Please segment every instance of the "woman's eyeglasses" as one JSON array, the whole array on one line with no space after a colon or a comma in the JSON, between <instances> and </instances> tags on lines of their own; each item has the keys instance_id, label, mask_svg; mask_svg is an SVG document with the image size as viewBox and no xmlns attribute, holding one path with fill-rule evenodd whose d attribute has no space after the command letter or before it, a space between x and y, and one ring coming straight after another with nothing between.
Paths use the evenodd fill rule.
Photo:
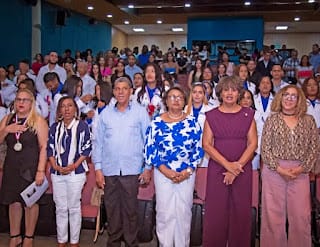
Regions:
<instances>
[{"instance_id":1,"label":"woman's eyeglasses","mask_svg":"<svg viewBox=\"0 0 320 247\"><path fill-rule=\"evenodd\" d=\"M167 97L172 101L180 101L184 100L184 97L179 95L178 96L174 95L171 95Z\"/></svg>"},{"instance_id":2,"label":"woman's eyeglasses","mask_svg":"<svg viewBox=\"0 0 320 247\"><path fill-rule=\"evenodd\" d=\"M27 102L32 102L32 100L28 98L17 98L16 97L15 102L19 103L23 103L23 104Z\"/></svg>"},{"instance_id":3,"label":"woman's eyeglasses","mask_svg":"<svg viewBox=\"0 0 320 247\"><path fill-rule=\"evenodd\" d=\"M283 92L282 97L287 100L296 101L298 99L298 95L294 94L284 93Z\"/></svg>"}]
</instances>

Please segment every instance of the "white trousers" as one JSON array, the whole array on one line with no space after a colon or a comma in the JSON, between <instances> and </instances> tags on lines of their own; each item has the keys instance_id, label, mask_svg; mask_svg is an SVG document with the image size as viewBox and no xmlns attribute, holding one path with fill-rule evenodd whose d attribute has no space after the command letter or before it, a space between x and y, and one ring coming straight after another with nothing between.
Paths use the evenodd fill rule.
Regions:
<instances>
[{"instance_id":1,"label":"white trousers","mask_svg":"<svg viewBox=\"0 0 320 247\"><path fill-rule=\"evenodd\" d=\"M52 183L53 187L53 199L55 203L56 209L57 238L58 243L68 243L68 226L70 223L70 243L73 244L79 243L82 216L81 213L81 195L84 184L86 180L86 173L76 174L74 172L68 175L59 175L51 174Z\"/></svg>"},{"instance_id":2,"label":"white trousers","mask_svg":"<svg viewBox=\"0 0 320 247\"><path fill-rule=\"evenodd\" d=\"M156 196L156 230L159 241L160 247L184 247L189 246L190 238L190 233L192 213L193 197L195 178L195 173L189 178L178 184L174 183L163 175L158 169L155 169L154 176Z\"/></svg>"}]
</instances>

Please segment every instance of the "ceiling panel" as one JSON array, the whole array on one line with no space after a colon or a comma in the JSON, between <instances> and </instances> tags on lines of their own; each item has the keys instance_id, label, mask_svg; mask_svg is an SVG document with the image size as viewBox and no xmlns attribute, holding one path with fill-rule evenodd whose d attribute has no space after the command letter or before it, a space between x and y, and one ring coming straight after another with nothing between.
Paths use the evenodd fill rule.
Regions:
<instances>
[{"instance_id":1,"label":"ceiling panel","mask_svg":"<svg viewBox=\"0 0 320 247\"><path fill-rule=\"evenodd\" d=\"M101 21L108 22L123 31L129 34L133 33L132 28L139 26L145 27L146 30L150 30L145 34L160 34L173 33L170 31L172 26L181 25L185 27L185 33L188 18L229 17L254 16L262 17L266 23L271 23L265 27L266 32L272 32L274 23L289 23L289 28L288 32L292 31L297 32L303 31L312 32L319 32L320 18L319 0L309 4L307 0L300 1L278 0L251 0L251 6L244 6L244 1L209 0L188 1L192 4L190 8L184 7L185 1L179 0L174 1L164 0L132 0L128 1L124 0L46 0L50 3L59 6L67 10L78 12ZM294 22L293 19L299 15L301 22ZM87 8L88 4L94 6L94 10L90 11ZM127 8L129 3L135 5L134 9ZM155 23L158 19L164 23L160 25ZM106 14L112 14L113 18L107 18ZM129 21L130 25L124 25L125 20Z\"/></svg>"}]
</instances>

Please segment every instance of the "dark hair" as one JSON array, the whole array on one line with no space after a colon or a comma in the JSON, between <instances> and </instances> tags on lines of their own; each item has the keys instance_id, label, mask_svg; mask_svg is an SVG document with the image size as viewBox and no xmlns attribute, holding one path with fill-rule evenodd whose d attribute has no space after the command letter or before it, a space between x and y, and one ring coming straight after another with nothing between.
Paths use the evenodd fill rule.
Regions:
<instances>
[{"instance_id":1,"label":"dark hair","mask_svg":"<svg viewBox=\"0 0 320 247\"><path fill-rule=\"evenodd\" d=\"M273 96L275 94L274 89L273 83L272 82L269 76L262 76L259 81L256 87L256 92L255 92L256 94L260 93L260 91L259 87L261 82L264 78L268 78L270 82L271 86L271 88L270 92Z\"/></svg>"},{"instance_id":2,"label":"dark hair","mask_svg":"<svg viewBox=\"0 0 320 247\"><path fill-rule=\"evenodd\" d=\"M300 60L300 64L298 65L303 66L302 61L306 56L307 59L307 66L311 66L311 64L308 56L307 55L303 55Z\"/></svg>"},{"instance_id":3,"label":"dark hair","mask_svg":"<svg viewBox=\"0 0 320 247\"><path fill-rule=\"evenodd\" d=\"M170 73L166 72L163 74L163 79L164 77L163 82L166 81L168 81L170 85L170 88L174 86L174 79Z\"/></svg>"},{"instance_id":4,"label":"dark hair","mask_svg":"<svg viewBox=\"0 0 320 247\"><path fill-rule=\"evenodd\" d=\"M145 73L147 68L149 67L153 67L155 71L156 78L156 88L158 88L160 92L160 96L161 98L164 91L164 85L162 81L161 75L161 71L158 65L153 63L147 63L145 67L144 74L144 78L142 87L137 96L137 100L141 105L141 99L142 99L144 94L146 91L146 87L148 82L147 82L145 77L146 73Z\"/></svg>"},{"instance_id":5,"label":"dark hair","mask_svg":"<svg viewBox=\"0 0 320 247\"><path fill-rule=\"evenodd\" d=\"M29 65L29 60L27 59L23 59L19 61L19 63L23 63Z\"/></svg>"},{"instance_id":6,"label":"dark hair","mask_svg":"<svg viewBox=\"0 0 320 247\"><path fill-rule=\"evenodd\" d=\"M35 82L32 80L34 79L28 78L23 80L19 83L19 87L21 84L25 84L27 89L35 96L36 96Z\"/></svg>"},{"instance_id":7,"label":"dark hair","mask_svg":"<svg viewBox=\"0 0 320 247\"><path fill-rule=\"evenodd\" d=\"M53 81L55 79L59 80L57 81L60 82L60 79L57 73L55 72L48 72L44 75L43 80L45 84L49 82L49 81Z\"/></svg>"},{"instance_id":8,"label":"dark hair","mask_svg":"<svg viewBox=\"0 0 320 247\"><path fill-rule=\"evenodd\" d=\"M72 75L66 80L63 87L61 91L61 94L66 94L70 97L75 98L77 90L77 87L80 81L82 82L81 78L75 75Z\"/></svg>"},{"instance_id":9,"label":"dark hair","mask_svg":"<svg viewBox=\"0 0 320 247\"><path fill-rule=\"evenodd\" d=\"M73 97L67 96L63 96L63 98L62 96L58 102L56 114L56 121L62 121L63 119L61 118L61 114L60 110L63 102L68 99L69 99L73 102L74 106L76 109L76 116L79 116L79 109L76 102Z\"/></svg>"},{"instance_id":10,"label":"dark hair","mask_svg":"<svg viewBox=\"0 0 320 247\"><path fill-rule=\"evenodd\" d=\"M43 63L43 55L41 53L37 53L34 58L36 60L38 55L39 55L41 59L41 63Z\"/></svg>"},{"instance_id":11,"label":"dark hair","mask_svg":"<svg viewBox=\"0 0 320 247\"><path fill-rule=\"evenodd\" d=\"M171 87L168 91L167 90L164 94L162 98L163 103L167 111L168 109L166 102L168 98L169 93L173 90L177 90L177 91L181 92L184 98L184 103L183 110L184 108L187 103L187 96L185 92L182 88L183 87L177 86L173 86L175 87Z\"/></svg>"},{"instance_id":12,"label":"dark hair","mask_svg":"<svg viewBox=\"0 0 320 247\"><path fill-rule=\"evenodd\" d=\"M96 84L96 88L98 85L100 88L100 100L104 102L107 106L108 105L110 101L113 96L112 87L110 83L100 82Z\"/></svg>"},{"instance_id":13,"label":"dark hair","mask_svg":"<svg viewBox=\"0 0 320 247\"><path fill-rule=\"evenodd\" d=\"M310 80L314 80L316 81L314 77L309 77L305 79L303 83L301 88L304 93L306 98L308 98L307 91L308 84ZM318 87L318 91L316 97L318 99L320 99L320 87L318 83L316 83L317 87Z\"/></svg>"},{"instance_id":14,"label":"dark hair","mask_svg":"<svg viewBox=\"0 0 320 247\"><path fill-rule=\"evenodd\" d=\"M203 60L202 62L201 58L198 57L197 59L196 57L195 64L193 69L194 73L193 71L193 76L192 81L195 82L196 82L195 78L197 70L196 64L198 60L199 61L201 62L201 74L199 80L200 81L202 81L203 73L203 68L204 70L203 65Z\"/></svg>"},{"instance_id":15,"label":"dark hair","mask_svg":"<svg viewBox=\"0 0 320 247\"><path fill-rule=\"evenodd\" d=\"M239 101L240 101L244 98L245 94L245 93L249 93L251 98L252 104L250 107L255 110L256 110L256 107L255 106L253 93L249 90L245 89L243 89L242 91L241 89L240 96Z\"/></svg>"},{"instance_id":16,"label":"dark hair","mask_svg":"<svg viewBox=\"0 0 320 247\"><path fill-rule=\"evenodd\" d=\"M99 64L95 62L96 63L92 63L91 69L90 71L90 75L95 81L95 78L93 72L93 68L95 65L98 66L98 82L102 81L102 76L100 68L100 65Z\"/></svg>"}]
</instances>

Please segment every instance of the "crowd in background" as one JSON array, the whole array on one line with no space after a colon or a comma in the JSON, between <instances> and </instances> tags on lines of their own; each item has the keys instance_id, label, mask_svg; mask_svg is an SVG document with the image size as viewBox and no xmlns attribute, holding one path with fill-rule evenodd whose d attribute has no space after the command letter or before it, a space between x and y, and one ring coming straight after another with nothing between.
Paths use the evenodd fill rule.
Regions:
<instances>
[{"instance_id":1,"label":"crowd in background","mask_svg":"<svg viewBox=\"0 0 320 247\"><path fill-rule=\"evenodd\" d=\"M204 222L204 246L210 246L214 243L231 246L247 246L250 240L251 175L252 169L260 169L261 162L267 165L263 176L270 179L280 176L277 190L286 186L288 181L299 181L300 186L291 187L307 198L309 194L306 189L307 174L312 171L319 148L320 108L320 53L318 44L313 45L310 54L299 57L297 50L276 50L273 46L264 48L249 55L246 50L235 49L234 54L228 54L227 48L219 47L215 59L210 54L209 47L194 45L190 51L184 47L177 49L172 41L168 51L163 52L154 44L150 49L144 44L140 53L138 47L120 49L116 48L93 55L91 49L73 54L69 48L60 56L55 50L44 56L37 54L32 64L27 60L20 60L17 70L13 64L0 68L0 118L11 112L19 113L22 119L34 111L48 121L50 129L47 153L50 161L55 193L63 190L65 180L60 175L81 174L81 179L72 182L83 186L87 169L86 158L91 155L91 140L93 144L93 161L96 166L97 185L103 189L107 181L109 189L116 184L114 191L105 190L106 194L118 193L121 186L130 194L123 204L129 204L116 210L115 199L105 198L108 210L120 215L128 215L129 219L125 226L110 213L109 241L110 245L120 242L122 233L128 246L137 246L136 235L136 216L134 207L139 180L150 181L150 170L154 165L157 202L157 233L161 246L188 246L195 172L197 166L209 166L207 217ZM264 243L279 243L281 247L286 240L283 233L280 240L277 234L268 230L276 226L271 222L276 217L285 217L287 203L281 204L283 213L270 214L268 201L277 202L277 198L270 196L272 186L265 186L263 217ZM80 190L70 203L75 207L66 209L64 197L54 196L57 209L58 241L63 247L68 240L66 214L72 212L75 220L79 218ZM302 229L309 229L308 212L295 210L293 220L297 214L301 221L289 220L289 237L294 235ZM70 244L78 246L81 221L73 220ZM13 136L16 130L8 131L4 120L0 132L1 140L11 133L13 150L21 152ZM289 239L289 246L309 246L310 236L305 235L300 238ZM20 240L19 231L12 232L12 243L17 244ZM281 148L274 150L273 139L277 142L283 140ZM135 166L124 168L123 163L133 162ZM300 147L301 143L309 143L309 149ZM34 107L22 108L28 103L34 102ZM295 205L297 198L291 198L290 205ZM233 199L240 202L234 209ZM237 54L237 61L229 60ZM126 146L118 141L126 139ZM42 166L35 172L44 172ZM308 205L302 204L301 208L308 209ZM33 234L28 232L29 239L33 239ZM111 152L105 153L103 148ZM70 191L63 195L70 195Z\"/></svg>"}]
</instances>

